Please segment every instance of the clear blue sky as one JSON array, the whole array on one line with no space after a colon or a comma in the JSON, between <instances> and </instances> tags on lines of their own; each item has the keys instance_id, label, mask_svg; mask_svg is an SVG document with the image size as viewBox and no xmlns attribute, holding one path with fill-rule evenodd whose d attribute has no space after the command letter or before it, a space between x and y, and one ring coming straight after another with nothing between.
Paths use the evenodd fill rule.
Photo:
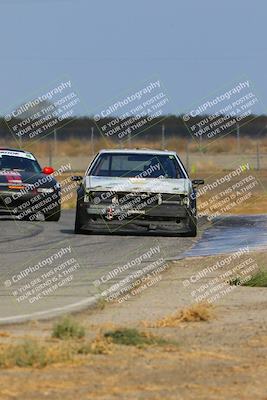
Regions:
<instances>
[{"instance_id":1,"label":"clear blue sky","mask_svg":"<svg viewBox=\"0 0 267 400\"><path fill-rule=\"evenodd\" d=\"M0 105L0 113L4 114L13 105L17 106L42 89L63 76L69 76L75 85L89 112L97 106L102 104L155 75L159 76L166 87L172 100L168 106L168 112L175 113L187 111L191 105L242 76L249 78L256 86L261 103L261 107L265 112L267 101L267 56L266 25L267 1L219 0L167 0L163 1L151 0L12 0L0 0L1 23L0 28L1 53L0 86L1 90Z\"/></svg>"}]
</instances>

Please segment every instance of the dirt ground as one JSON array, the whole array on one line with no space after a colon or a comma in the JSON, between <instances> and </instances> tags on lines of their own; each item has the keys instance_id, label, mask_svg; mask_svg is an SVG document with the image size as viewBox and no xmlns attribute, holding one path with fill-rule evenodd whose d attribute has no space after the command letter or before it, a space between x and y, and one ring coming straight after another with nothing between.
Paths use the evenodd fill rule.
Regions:
<instances>
[{"instance_id":1,"label":"dirt ground","mask_svg":"<svg viewBox=\"0 0 267 400\"><path fill-rule=\"evenodd\" d=\"M154 285L120 304L108 304L103 308L82 312L74 317L86 327L88 338L93 338L102 331L114 326L136 328L178 342L178 346L156 346L141 348L130 346L114 345L110 354L92 354L78 357L74 361L53 365L38 369L30 368L20 368L2 369L0 373L0 400L19 399L31 400L54 399L99 399L103 400L146 399L186 399L267 400L267 305L266 288L237 287L214 303L215 317L208 321L181 323L176 327L153 328L148 326L157 320L194 303L190 289L183 283L206 266L213 265L226 256L188 259L172 263L168 270L161 275L161 280ZM1 327L0 338L2 343L19 341L25 336L48 340L51 334L52 321L33 321L25 324ZM264 262L266 254L258 253L253 255L260 267ZM201 282L203 284L220 273L216 271Z\"/></svg>"}]
</instances>

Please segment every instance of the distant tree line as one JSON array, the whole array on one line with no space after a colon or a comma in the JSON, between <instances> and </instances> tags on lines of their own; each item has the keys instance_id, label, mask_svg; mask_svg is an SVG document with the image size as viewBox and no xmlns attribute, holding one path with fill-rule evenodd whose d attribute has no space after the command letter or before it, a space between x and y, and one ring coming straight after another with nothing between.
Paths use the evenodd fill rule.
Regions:
<instances>
[{"instance_id":1,"label":"distant tree line","mask_svg":"<svg viewBox=\"0 0 267 400\"><path fill-rule=\"evenodd\" d=\"M162 125L164 124L165 139L172 137L189 137L189 131L183 120L183 116L169 115L165 117L155 118L146 126L135 131L134 136L139 133L143 133L138 137L146 140L157 139L161 137L162 133ZM58 140L68 140L73 138L84 139L88 139L91 137L92 127L94 127L94 137L95 139L103 137L93 118L85 117L81 117L70 120L67 119L61 122L60 126L54 126L57 130L57 136ZM267 132L267 116L263 115L258 116L256 115L244 118L240 124L240 135L255 138L266 136ZM4 118L0 118L0 138L8 140L13 137ZM196 124L206 117L204 115L190 119L190 124ZM99 121L97 125L102 126L111 121L114 117L112 118L106 118ZM236 135L236 130L234 125L232 128L225 131L224 134L227 134L232 131L231 135ZM14 119L8 123L12 126L20 121ZM48 137L46 132L44 136ZM115 139L116 135L114 135L114 141Z\"/></svg>"}]
</instances>

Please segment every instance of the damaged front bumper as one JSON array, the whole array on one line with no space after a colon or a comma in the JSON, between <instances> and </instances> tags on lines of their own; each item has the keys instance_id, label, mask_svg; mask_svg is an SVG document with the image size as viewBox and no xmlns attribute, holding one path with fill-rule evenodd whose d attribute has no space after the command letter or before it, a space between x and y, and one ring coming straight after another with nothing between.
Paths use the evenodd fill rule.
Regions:
<instances>
[{"instance_id":1,"label":"damaged front bumper","mask_svg":"<svg viewBox=\"0 0 267 400\"><path fill-rule=\"evenodd\" d=\"M86 196L80 203L80 210L83 229L97 230L108 229L112 231L121 229L132 230L143 228L143 230L158 230L178 232L187 232L188 228L188 219L196 212L192 208L189 196L182 194L143 193L118 193L110 198L104 193L94 192Z\"/></svg>"}]
</instances>

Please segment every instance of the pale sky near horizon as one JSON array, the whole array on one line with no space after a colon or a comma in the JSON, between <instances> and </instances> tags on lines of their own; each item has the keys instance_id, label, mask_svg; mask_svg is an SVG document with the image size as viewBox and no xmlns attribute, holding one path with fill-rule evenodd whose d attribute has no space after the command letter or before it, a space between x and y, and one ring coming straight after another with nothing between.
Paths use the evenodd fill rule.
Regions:
<instances>
[{"instance_id":1,"label":"pale sky near horizon","mask_svg":"<svg viewBox=\"0 0 267 400\"><path fill-rule=\"evenodd\" d=\"M78 110L79 114L89 115L98 105L102 105L155 76L159 77L164 84L171 100L165 110L169 113L176 114L185 112L194 104L243 77L249 79L254 85L260 101L256 109L258 113L265 113L267 102L267 61L266 22L267 3L262 0L247 1L235 0L214 1L210 0L191 0L183 1L167 0L160 2L149 0L136 0L132 2L125 0L0 0L1 20L0 28L1 54L0 86L2 95L0 99L0 115L6 113L11 107L19 105L64 76L70 77L83 102L83 108Z\"/></svg>"}]
</instances>

